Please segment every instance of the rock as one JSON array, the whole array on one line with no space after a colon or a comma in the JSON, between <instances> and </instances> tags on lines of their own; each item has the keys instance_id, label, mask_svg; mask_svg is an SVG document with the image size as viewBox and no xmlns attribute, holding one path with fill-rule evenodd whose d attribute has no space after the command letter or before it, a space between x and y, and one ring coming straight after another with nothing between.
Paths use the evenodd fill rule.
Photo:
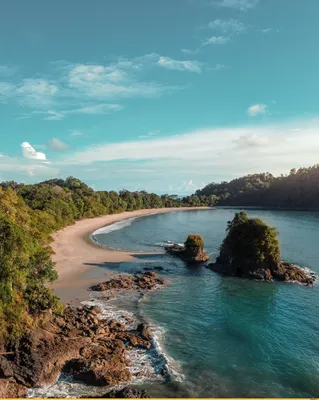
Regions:
<instances>
[{"instance_id":1,"label":"rock","mask_svg":"<svg viewBox=\"0 0 319 400\"><path fill-rule=\"evenodd\" d=\"M20 398L25 397L25 395L28 389L27 387L20 384L11 379L0 379L0 398Z\"/></svg>"},{"instance_id":2,"label":"rock","mask_svg":"<svg viewBox=\"0 0 319 400\"><path fill-rule=\"evenodd\" d=\"M147 272L143 274L135 274L134 279L137 287L142 289L151 290L155 289L158 285L162 285L166 282L162 279L157 277L157 274L154 272Z\"/></svg>"},{"instance_id":3,"label":"rock","mask_svg":"<svg viewBox=\"0 0 319 400\"><path fill-rule=\"evenodd\" d=\"M133 388L129 387L125 387L125 388L118 391L117 390L113 390L102 396L100 397L103 398L150 398L146 393L144 390L140 390Z\"/></svg>"},{"instance_id":4,"label":"rock","mask_svg":"<svg viewBox=\"0 0 319 400\"><path fill-rule=\"evenodd\" d=\"M91 314L97 315L102 313L102 310L97 306L92 306L88 307L88 308Z\"/></svg>"},{"instance_id":5,"label":"rock","mask_svg":"<svg viewBox=\"0 0 319 400\"><path fill-rule=\"evenodd\" d=\"M123 319L128 323L133 323L133 319L131 317L127 316L122 316Z\"/></svg>"},{"instance_id":6,"label":"rock","mask_svg":"<svg viewBox=\"0 0 319 400\"><path fill-rule=\"evenodd\" d=\"M137 328L137 330L142 338L146 340L151 340L153 336L152 333L152 331L150 327L145 327L144 324L139 324Z\"/></svg>"},{"instance_id":7,"label":"rock","mask_svg":"<svg viewBox=\"0 0 319 400\"><path fill-rule=\"evenodd\" d=\"M0 356L0 379L2 379L9 378L14 376L14 373L13 368L11 364L4 356Z\"/></svg>"},{"instance_id":8,"label":"rock","mask_svg":"<svg viewBox=\"0 0 319 400\"><path fill-rule=\"evenodd\" d=\"M266 266L266 264L264 268L258 268L257 270L243 269L234 269L230 266L226 266L221 264L215 263L210 264L206 267L216 272L226 276L236 276L253 279L270 281L275 280L287 282L298 282L302 283L306 285L312 285L315 281L316 277L309 274L301 268L285 262L280 262L271 268Z\"/></svg>"},{"instance_id":9,"label":"rock","mask_svg":"<svg viewBox=\"0 0 319 400\"><path fill-rule=\"evenodd\" d=\"M204 250L204 243L201 235L196 234L192 234L188 236L183 247L182 245L176 244L166 247L165 250L170 254L176 256L180 258L184 261L188 263L200 263L208 261L210 257Z\"/></svg>"},{"instance_id":10,"label":"rock","mask_svg":"<svg viewBox=\"0 0 319 400\"><path fill-rule=\"evenodd\" d=\"M114 289L131 289L133 286L133 280L132 276L126 275L120 275L116 278L114 278L108 281L91 286L89 290L94 291L104 291Z\"/></svg>"},{"instance_id":11,"label":"rock","mask_svg":"<svg viewBox=\"0 0 319 400\"><path fill-rule=\"evenodd\" d=\"M131 374L122 360L116 355L112 355L101 358L98 355L88 359L76 359L69 362L68 369L73 375L74 379L79 380L89 385L98 386L112 386L122 382L128 381L131 377Z\"/></svg>"},{"instance_id":12,"label":"rock","mask_svg":"<svg viewBox=\"0 0 319 400\"><path fill-rule=\"evenodd\" d=\"M111 321L110 319L109 325L108 323L109 329L110 329L114 331L125 331L126 329L125 325L121 323L114 319L112 319Z\"/></svg>"}]
</instances>

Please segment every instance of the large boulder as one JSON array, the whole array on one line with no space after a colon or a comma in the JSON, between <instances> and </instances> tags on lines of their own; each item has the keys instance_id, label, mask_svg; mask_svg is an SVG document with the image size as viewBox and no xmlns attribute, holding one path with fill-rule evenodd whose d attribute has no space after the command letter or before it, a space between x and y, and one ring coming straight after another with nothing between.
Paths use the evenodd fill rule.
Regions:
<instances>
[{"instance_id":1,"label":"large boulder","mask_svg":"<svg viewBox=\"0 0 319 400\"><path fill-rule=\"evenodd\" d=\"M66 371L71 372L74 378L75 379L83 382L89 385L98 386L112 386L127 381L131 378L131 374L127 367L125 362L117 354L107 355L105 349L100 348L93 356L91 353L91 357L71 360L66 367Z\"/></svg>"}]
</instances>

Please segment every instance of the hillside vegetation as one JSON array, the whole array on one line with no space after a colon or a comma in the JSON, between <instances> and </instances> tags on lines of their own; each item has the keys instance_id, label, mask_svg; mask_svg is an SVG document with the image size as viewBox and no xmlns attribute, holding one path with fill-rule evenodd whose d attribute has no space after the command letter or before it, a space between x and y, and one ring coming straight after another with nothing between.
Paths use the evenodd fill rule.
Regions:
<instances>
[{"instance_id":1,"label":"hillside vegetation","mask_svg":"<svg viewBox=\"0 0 319 400\"><path fill-rule=\"evenodd\" d=\"M177 207L202 204L195 195L180 200L175 196L150 194L143 191L134 193L124 190L119 193L102 191L95 192L84 183L74 177L70 177L65 180L55 179L32 185L17 184L16 182L3 182L0 186L0 337L9 338L18 337L39 320L44 311L51 309L57 311L63 310L59 300L45 284L56 279L57 275L50 257L52 252L50 248L51 233L73 223L78 219L141 209L168 207Z\"/></svg>"},{"instance_id":2,"label":"hillside vegetation","mask_svg":"<svg viewBox=\"0 0 319 400\"><path fill-rule=\"evenodd\" d=\"M288 175L283 175L276 177L269 173L255 174L245 176L228 182L212 183L194 193L200 200L210 205L231 206L258 206L278 208L313 209L319 209L319 163L317 165L307 168L292 169Z\"/></svg>"}]
</instances>

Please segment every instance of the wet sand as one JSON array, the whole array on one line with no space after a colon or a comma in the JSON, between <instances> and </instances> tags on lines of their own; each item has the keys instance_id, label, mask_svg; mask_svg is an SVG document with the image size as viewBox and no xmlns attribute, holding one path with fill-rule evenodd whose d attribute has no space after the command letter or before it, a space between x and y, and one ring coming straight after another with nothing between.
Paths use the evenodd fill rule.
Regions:
<instances>
[{"instance_id":1,"label":"wet sand","mask_svg":"<svg viewBox=\"0 0 319 400\"><path fill-rule=\"evenodd\" d=\"M53 235L54 241L51 246L55 254L51 257L56 264L56 269L59 275L59 279L50 286L61 299L65 303L70 302L75 303L87 299L88 295L87 288L91 285L98 282L102 279L106 279L105 275L113 275L120 263L137 261L141 254L135 254L131 252L121 251L103 248L93 242L90 238L90 234L98 229L114 223L120 221L134 217L144 216L155 213L164 213L180 211L187 211L205 209L209 207L186 207L184 208L170 208L139 210L77 221L74 225L69 226L57 232ZM108 267L113 266L115 270L113 273ZM143 253L151 256L157 253Z\"/></svg>"}]
</instances>

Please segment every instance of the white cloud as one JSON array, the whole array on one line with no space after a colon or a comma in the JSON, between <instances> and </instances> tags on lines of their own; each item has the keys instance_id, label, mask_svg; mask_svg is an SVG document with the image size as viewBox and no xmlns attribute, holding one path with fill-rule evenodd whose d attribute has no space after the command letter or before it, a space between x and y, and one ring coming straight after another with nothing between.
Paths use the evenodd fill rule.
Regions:
<instances>
[{"instance_id":1,"label":"white cloud","mask_svg":"<svg viewBox=\"0 0 319 400\"><path fill-rule=\"evenodd\" d=\"M84 114L99 115L103 115L111 113L109 112L119 111L123 109L124 107L118 104L100 104L92 106L88 106L76 109L64 111L64 114Z\"/></svg>"},{"instance_id":2,"label":"white cloud","mask_svg":"<svg viewBox=\"0 0 319 400\"><path fill-rule=\"evenodd\" d=\"M158 62L161 58L157 53L152 53L130 59L119 58L116 62L103 64L75 64L64 62L51 63L55 68L55 75L48 78L27 78L18 82L0 81L0 101L4 102L13 101L22 106L36 109L35 115L43 113L45 120L61 120L68 114L74 113L105 114L114 109L114 105L110 106L103 105L106 99L117 99L139 97L157 97L166 92L171 92L178 88L174 86L168 86L159 82L144 80L140 74L145 70L158 67ZM198 72L200 67L198 62L184 62L183 69ZM29 114L24 113L19 119L30 118ZM115 109L119 110L121 106L117 105ZM2 68L4 73L8 69Z\"/></svg>"},{"instance_id":3,"label":"white cloud","mask_svg":"<svg viewBox=\"0 0 319 400\"><path fill-rule=\"evenodd\" d=\"M149 167L154 168L158 165L158 169L165 168L181 169L187 166L187 172L195 168L199 174L206 174L202 169L207 166L215 166L228 171L234 168L237 172L239 167L244 171L249 169L259 171L265 168L268 169L268 163L272 162L274 167L280 166L283 162L293 164L302 164L302 159L308 163L315 162L319 148L319 139L317 132L319 125L318 119L316 122L303 123L303 132L292 133L291 129L296 125L294 123L274 126L269 125L262 127L258 126L221 129L209 129L168 137L152 138L127 142L99 144L83 151L74 153L65 161L67 165L76 164L76 165L103 162L126 160L126 169L129 161L135 164L141 161L144 168ZM234 143L251 149L251 153L248 158ZM149 164L144 165L147 159Z\"/></svg>"},{"instance_id":4,"label":"white cloud","mask_svg":"<svg viewBox=\"0 0 319 400\"><path fill-rule=\"evenodd\" d=\"M267 110L267 105L263 104L257 104L250 106L247 111L248 115L253 117L261 114L265 114Z\"/></svg>"},{"instance_id":5,"label":"white cloud","mask_svg":"<svg viewBox=\"0 0 319 400\"><path fill-rule=\"evenodd\" d=\"M70 136L74 137L83 136L84 136L84 133L78 130L72 130L70 134Z\"/></svg>"},{"instance_id":6,"label":"white cloud","mask_svg":"<svg viewBox=\"0 0 319 400\"><path fill-rule=\"evenodd\" d=\"M52 138L49 142L48 144L51 149L52 150L58 152L63 152L68 150L69 148L69 146L67 144L60 140L56 138Z\"/></svg>"},{"instance_id":7,"label":"white cloud","mask_svg":"<svg viewBox=\"0 0 319 400\"><path fill-rule=\"evenodd\" d=\"M16 94L22 104L33 107L37 106L42 108L47 106L53 104L53 100L58 91L58 86L54 85L43 79L24 79L22 84L16 88Z\"/></svg>"},{"instance_id":8,"label":"white cloud","mask_svg":"<svg viewBox=\"0 0 319 400\"><path fill-rule=\"evenodd\" d=\"M256 147L260 147L265 146L269 144L269 139L266 137L262 137L258 136L255 134L247 134L241 136L237 139L234 140L234 142L238 147L243 148Z\"/></svg>"},{"instance_id":9,"label":"white cloud","mask_svg":"<svg viewBox=\"0 0 319 400\"><path fill-rule=\"evenodd\" d=\"M262 29L261 31L266 34L267 33L271 32L273 29L271 28L265 28L267 29Z\"/></svg>"},{"instance_id":10,"label":"white cloud","mask_svg":"<svg viewBox=\"0 0 319 400\"><path fill-rule=\"evenodd\" d=\"M80 108L58 111L53 110L43 111L35 110L28 114L24 114L18 119L24 119L29 118L36 115L43 115L42 120L60 120L64 119L67 115L74 114L102 115L106 115L112 112L119 111L123 109L124 107L118 104L96 104L98 105L93 105Z\"/></svg>"},{"instance_id":11,"label":"white cloud","mask_svg":"<svg viewBox=\"0 0 319 400\"><path fill-rule=\"evenodd\" d=\"M199 53L199 49L192 50L184 48L180 50L185 54L195 54Z\"/></svg>"},{"instance_id":12,"label":"white cloud","mask_svg":"<svg viewBox=\"0 0 319 400\"><path fill-rule=\"evenodd\" d=\"M242 33L247 30L247 26L243 23L235 19L223 20L219 19L215 19L215 20L210 22L207 26L208 29L219 31L225 34L237 34Z\"/></svg>"},{"instance_id":13,"label":"white cloud","mask_svg":"<svg viewBox=\"0 0 319 400\"><path fill-rule=\"evenodd\" d=\"M158 64L162 67L173 70L186 71L198 73L201 73L202 69L202 65L200 62L193 60L195 61L185 61L175 60L171 58L165 57L160 57L158 61Z\"/></svg>"},{"instance_id":14,"label":"white cloud","mask_svg":"<svg viewBox=\"0 0 319 400\"><path fill-rule=\"evenodd\" d=\"M58 112L53 110L49 110L47 111L32 111L31 114L25 114L25 117L23 118L27 118L33 115L38 115L36 114L43 115L43 120L61 120L65 118L65 116L62 112Z\"/></svg>"},{"instance_id":15,"label":"white cloud","mask_svg":"<svg viewBox=\"0 0 319 400\"><path fill-rule=\"evenodd\" d=\"M148 82L138 81L132 72L135 64L125 61L119 61L118 64L106 66L98 65L91 65L77 64L72 67L68 75L68 84L70 88L76 91L80 94L86 95L92 98L102 99L109 98L138 97L153 97L161 94L164 89L160 84L153 82ZM130 71L130 75L127 71L128 67Z\"/></svg>"},{"instance_id":16,"label":"white cloud","mask_svg":"<svg viewBox=\"0 0 319 400\"><path fill-rule=\"evenodd\" d=\"M213 36L211 37L206 39L202 44L203 46L210 45L219 45L226 44L229 40L230 39L229 37L221 36Z\"/></svg>"},{"instance_id":17,"label":"white cloud","mask_svg":"<svg viewBox=\"0 0 319 400\"><path fill-rule=\"evenodd\" d=\"M3 179L8 180L13 179L31 182L39 180L39 176L47 179L58 176L65 177L70 175L94 182L99 189L118 190L125 188L132 190L138 185L142 189L148 188L155 192L166 192L168 183L177 188L181 187L183 182L187 184L191 181L198 189L202 182L217 182L231 179L251 173L268 171L276 175L289 172L292 167L308 166L318 162L319 140L319 119L295 120L288 123L246 126L212 129L208 128L172 136L154 136L144 140L139 139L129 142L108 143L102 142L81 151L74 151L56 159L53 166L38 170L39 161L30 159L13 159L9 162L9 157L0 158L0 175L4 170ZM34 165L35 178L25 175L26 165ZM182 193L175 189L174 192ZM94 173L89 171L94 169Z\"/></svg>"},{"instance_id":18,"label":"white cloud","mask_svg":"<svg viewBox=\"0 0 319 400\"><path fill-rule=\"evenodd\" d=\"M46 156L45 154L41 152L37 152L31 145L31 144L27 142L23 142L21 145L23 157L30 159L39 160L46 160Z\"/></svg>"},{"instance_id":19,"label":"white cloud","mask_svg":"<svg viewBox=\"0 0 319 400\"><path fill-rule=\"evenodd\" d=\"M241 11L247 11L255 7L259 2L259 0L215 0L209 3L213 6L229 8L237 9Z\"/></svg>"}]
</instances>

